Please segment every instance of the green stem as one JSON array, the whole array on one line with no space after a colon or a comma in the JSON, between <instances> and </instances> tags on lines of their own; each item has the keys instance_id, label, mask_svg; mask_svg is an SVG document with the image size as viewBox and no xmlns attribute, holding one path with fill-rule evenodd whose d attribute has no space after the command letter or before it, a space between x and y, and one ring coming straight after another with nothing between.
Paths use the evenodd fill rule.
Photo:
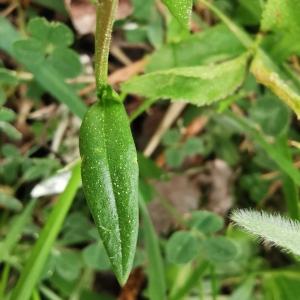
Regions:
<instances>
[{"instance_id":1,"label":"green stem","mask_svg":"<svg viewBox=\"0 0 300 300\"><path fill-rule=\"evenodd\" d=\"M225 23L225 24L235 35L246 48L251 48L253 44L253 40L252 39L243 29L238 26L233 22L220 10L215 6L212 4L207 0L199 0L197 1L201 2L211 10L219 19Z\"/></svg>"},{"instance_id":2,"label":"green stem","mask_svg":"<svg viewBox=\"0 0 300 300\"><path fill-rule=\"evenodd\" d=\"M28 259L15 288L12 295L11 300L28 300L31 296L35 288L53 245L60 231L66 216L72 203L81 182L80 171L80 163L77 163L73 168L72 175L67 186L58 199L57 203L49 216L46 224L41 233L39 238L35 244Z\"/></svg>"},{"instance_id":3,"label":"green stem","mask_svg":"<svg viewBox=\"0 0 300 300\"><path fill-rule=\"evenodd\" d=\"M116 11L118 2L117 0L98 0L96 7L96 23L95 46L95 73L97 90L99 91L101 88L107 84L108 72L108 65L109 51L111 39L111 35Z\"/></svg>"}]
</instances>

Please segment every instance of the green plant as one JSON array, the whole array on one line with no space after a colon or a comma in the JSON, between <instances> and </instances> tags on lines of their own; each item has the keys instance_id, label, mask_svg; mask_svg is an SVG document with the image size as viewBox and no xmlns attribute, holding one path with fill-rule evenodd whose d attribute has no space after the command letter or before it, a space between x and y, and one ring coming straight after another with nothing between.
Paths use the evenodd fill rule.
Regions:
<instances>
[{"instance_id":1,"label":"green plant","mask_svg":"<svg viewBox=\"0 0 300 300\"><path fill-rule=\"evenodd\" d=\"M78 1L65 1L66 7L58 0L35 0L29 1L5 1L1 3L0 34L0 128L0 298L6 300L65 300L122 299L128 297L154 300L209 299L244 300L259 299L298 300L300 282L298 229L300 216L299 203L299 125L296 118L299 114L300 77L299 4L297 0L214 0L142 0L120 1L118 20L114 21L119 2L115 0L89 0L78 9ZM96 11L95 58L95 76L92 75L92 35L82 36L76 23L86 11L90 21ZM257 243L249 233L282 249L283 253L263 243ZM112 48L110 44L113 27L116 34ZM78 133L82 161L78 160ZM229 222L231 208L231 217L236 226Z\"/></svg>"}]
</instances>

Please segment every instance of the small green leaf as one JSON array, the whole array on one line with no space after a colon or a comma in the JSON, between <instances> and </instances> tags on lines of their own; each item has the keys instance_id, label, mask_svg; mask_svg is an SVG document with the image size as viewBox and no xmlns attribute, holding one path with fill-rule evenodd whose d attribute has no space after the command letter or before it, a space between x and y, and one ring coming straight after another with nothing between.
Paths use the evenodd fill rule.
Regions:
<instances>
[{"instance_id":1,"label":"small green leaf","mask_svg":"<svg viewBox=\"0 0 300 300\"><path fill-rule=\"evenodd\" d=\"M198 242L194 235L189 232L185 231L176 231L171 237L168 241L166 247L166 254L169 261L176 264L184 264L190 261L194 258L196 257L199 252Z\"/></svg>"},{"instance_id":2,"label":"small green leaf","mask_svg":"<svg viewBox=\"0 0 300 300\"><path fill-rule=\"evenodd\" d=\"M54 256L55 260L55 268L59 275L64 279L68 281L72 281L78 278L79 275L82 267L83 263L81 259L80 253L79 253L75 251L68 250L64 250L62 251L56 252Z\"/></svg>"},{"instance_id":3,"label":"small green leaf","mask_svg":"<svg viewBox=\"0 0 300 300\"><path fill-rule=\"evenodd\" d=\"M44 49L43 45L39 40L31 38L32 39L20 40L15 42L14 45L14 50L17 57L22 60L28 61L32 64L37 64L41 63L44 59Z\"/></svg>"},{"instance_id":4,"label":"small green leaf","mask_svg":"<svg viewBox=\"0 0 300 300\"><path fill-rule=\"evenodd\" d=\"M13 140L20 140L22 137L22 135L15 127L8 123L3 121L0 121L0 133L1 131L3 132L10 138Z\"/></svg>"},{"instance_id":5,"label":"small green leaf","mask_svg":"<svg viewBox=\"0 0 300 300\"><path fill-rule=\"evenodd\" d=\"M14 111L8 108L4 107L0 107L0 121L2 121L9 122L14 120L16 115Z\"/></svg>"},{"instance_id":6,"label":"small green leaf","mask_svg":"<svg viewBox=\"0 0 300 300\"><path fill-rule=\"evenodd\" d=\"M19 212L22 208L22 203L17 199L11 195L5 193L0 191L0 207L13 211Z\"/></svg>"},{"instance_id":7,"label":"small green leaf","mask_svg":"<svg viewBox=\"0 0 300 300\"><path fill-rule=\"evenodd\" d=\"M74 40L74 36L72 32L69 27L59 22L48 22L46 18L37 17L30 20L27 28L30 34L35 38L48 44L51 44L58 47L67 47L72 44Z\"/></svg>"},{"instance_id":8,"label":"small green leaf","mask_svg":"<svg viewBox=\"0 0 300 300\"><path fill-rule=\"evenodd\" d=\"M192 11L193 0L164 0L163 1L173 15L183 27L188 27Z\"/></svg>"},{"instance_id":9,"label":"small green leaf","mask_svg":"<svg viewBox=\"0 0 300 300\"><path fill-rule=\"evenodd\" d=\"M4 68L0 68L0 84L3 85L15 85L18 81L17 77L14 75L13 75L12 71L9 70Z\"/></svg>"},{"instance_id":10,"label":"small green leaf","mask_svg":"<svg viewBox=\"0 0 300 300\"><path fill-rule=\"evenodd\" d=\"M166 157L166 161L168 165L174 168L177 168L181 166L185 158L184 152L183 152L181 148L173 147L169 147L165 152Z\"/></svg>"},{"instance_id":11,"label":"small green leaf","mask_svg":"<svg viewBox=\"0 0 300 300\"><path fill-rule=\"evenodd\" d=\"M55 48L53 52L51 54L47 59L50 64L65 78L71 78L75 77L79 75L82 69L82 67L80 61L79 56L76 52L72 50L67 48L63 48L59 47L60 48Z\"/></svg>"},{"instance_id":12,"label":"small green leaf","mask_svg":"<svg viewBox=\"0 0 300 300\"><path fill-rule=\"evenodd\" d=\"M169 129L165 134L162 139L162 143L166 146L170 146L175 145L179 142L181 138L181 134L179 130L177 129Z\"/></svg>"},{"instance_id":13,"label":"small green leaf","mask_svg":"<svg viewBox=\"0 0 300 300\"><path fill-rule=\"evenodd\" d=\"M290 114L289 110L285 104L283 103L276 97L269 94L261 98L258 98L254 105L249 109L250 118L257 123L258 123L265 134L273 136L277 136L283 134L288 130L290 118ZM268 119L265 114L268 110Z\"/></svg>"},{"instance_id":14,"label":"small green leaf","mask_svg":"<svg viewBox=\"0 0 300 300\"><path fill-rule=\"evenodd\" d=\"M202 242L201 246L207 259L216 264L220 263L224 263L228 262L232 260L238 255L238 251L236 246L232 241L225 237L212 237Z\"/></svg>"},{"instance_id":15,"label":"small green leaf","mask_svg":"<svg viewBox=\"0 0 300 300\"><path fill-rule=\"evenodd\" d=\"M207 105L225 98L233 94L242 83L246 74L246 70L248 58L248 54L226 62L216 65L211 65L195 67L186 67L154 72L134 78L122 85L123 92L132 93L151 98L160 99L158 98L184 101L200 106Z\"/></svg>"},{"instance_id":16,"label":"small green leaf","mask_svg":"<svg viewBox=\"0 0 300 300\"><path fill-rule=\"evenodd\" d=\"M207 151L205 151L205 147L203 142L204 141L199 138L193 137L190 137L184 144L182 148L183 148L183 151L186 156L192 156L198 154L203 154Z\"/></svg>"},{"instance_id":17,"label":"small green leaf","mask_svg":"<svg viewBox=\"0 0 300 300\"><path fill-rule=\"evenodd\" d=\"M219 216L215 214L208 211L195 211L197 212L193 212L191 217L188 223L191 228L195 228L200 231L201 231L206 234L209 234L214 233L222 229L224 225L224 223L223 219Z\"/></svg>"},{"instance_id":18,"label":"small green leaf","mask_svg":"<svg viewBox=\"0 0 300 300\"><path fill-rule=\"evenodd\" d=\"M270 242L273 246L278 246L286 251L291 252L299 256L300 254L300 237L299 239L300 224L298 221L294 221L283 217L279 215L269 214L262 212L258 212L250 210L236 210L231 217L232 220L247 231L262 238L262 239Z\"/></svg>"},{"instance_id":19,"label":"small green leaf","mask_svg":"<svg viewBox=\"0 0 300 300\"><path fill-rule=\"evenodd\" d=\"M106 270L110 269L110 264L109 259L103 246L96 243L95 243L86 247L82 252L83 260L86 266L94 270Z\"/></svg>"}]
</instances>

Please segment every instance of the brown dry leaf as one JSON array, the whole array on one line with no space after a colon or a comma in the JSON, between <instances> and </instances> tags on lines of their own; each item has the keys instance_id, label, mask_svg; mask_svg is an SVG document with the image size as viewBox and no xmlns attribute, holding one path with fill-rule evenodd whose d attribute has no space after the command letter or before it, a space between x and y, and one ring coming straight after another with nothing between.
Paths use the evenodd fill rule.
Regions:
<instances>
[{"instance_id":1,"label":"brown dry leaf","mask_svg":"<svg viewBox=\"0 0 300 300\"><path fill-rule=\"evenodd\" d=\"M207 174L200 174L198 177L198 181L201 186L207 191L207 203L205 209L209 210L222 216L225 216L233 204L233 199L231 191L232 183L234 176L233 170L230 167L224 160L216 159L207 163Z\"/></svg>"},{"instance_id":2,"label":"brown dry leaf","mask_svg":"<svg viewBox=\"0 0 300 300\"><path fill-rule=\"evenodd\" d=\"M82 35L92 33L95 31L96 18L96 14L95 7L89 0L65 0L65 6L70 16L72 22L74 26L78 33ZM125 18L132 13L132 6L129 0L120 0L116 18L121 19Z\"/></svg>"},{"instance_id":3,"label":"brown dry leaf","mask_svg":"<svg viewBox=\"0 0 300 300\"><path fill-rule=\"evenodd\" d=\"M200 196L200 192L196 185L192 182L189 177L184 175L180 176L175 176L171 178L171 180L166 182L162 181L154 181L153 185L157 192L159 196L151 201L149 205L149 209L152 220L157 232L165 234L169 232L171 229L177 225L172 215L165 207L162 202L165 201L178 213L182 215L186 214L198 208Z\"/></svg>"}]
</instances>

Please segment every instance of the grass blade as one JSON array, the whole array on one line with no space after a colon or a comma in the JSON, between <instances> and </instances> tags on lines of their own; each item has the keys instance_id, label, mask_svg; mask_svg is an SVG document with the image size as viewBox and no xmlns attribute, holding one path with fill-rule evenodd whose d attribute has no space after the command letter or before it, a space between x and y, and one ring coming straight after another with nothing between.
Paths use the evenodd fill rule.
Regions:
<instances>
[{"instance_id":1,"label":"grass blade","mask_svg":"<svg viewBox=\"0 0 300 300\"><path fill-rule=\"evenodd\" d=\"M166 285L165 281L163 261L160 250L159 245L159 241L152 223L145 203L143 197L140 192L140 210L143 222L145 238L145 243L148 260L148 264L147 268L149 283L149 300L162 300L166 299Z\"/></svg>"},{"instance_id":2,"label":"grass blade","mask_svg":"<svg viewBox=\"0 0 300 300\"><path fill-rule=\"evenodd\" d=\"M27 206L25 209L17 218L10 229L3 243L1 244L0 249L0 261L5 260L18 242L21 237L22 232L26 224L29 220L31 218L32 212L36 203L36 200L31 200L31 201Z\"/></svg>"},{"instance_id":3,"label":"grass blade","mask_svg":"<svg viewBox=\"0 0 300 300\"><path fill-rule=\"evenodd\" d=\"M39 238L33 248L30 256L23 270L15 288L12 294L11 300L26 300L30 299L45 264L54 242L56 239L61 229L63 222L75 196L78 188L81 182L80 171L80 166L78 163L74 168L69 182L64 192L60 196L57 203L49 217L47 222L41 233Z\"/></svg>"}]
</instances>

